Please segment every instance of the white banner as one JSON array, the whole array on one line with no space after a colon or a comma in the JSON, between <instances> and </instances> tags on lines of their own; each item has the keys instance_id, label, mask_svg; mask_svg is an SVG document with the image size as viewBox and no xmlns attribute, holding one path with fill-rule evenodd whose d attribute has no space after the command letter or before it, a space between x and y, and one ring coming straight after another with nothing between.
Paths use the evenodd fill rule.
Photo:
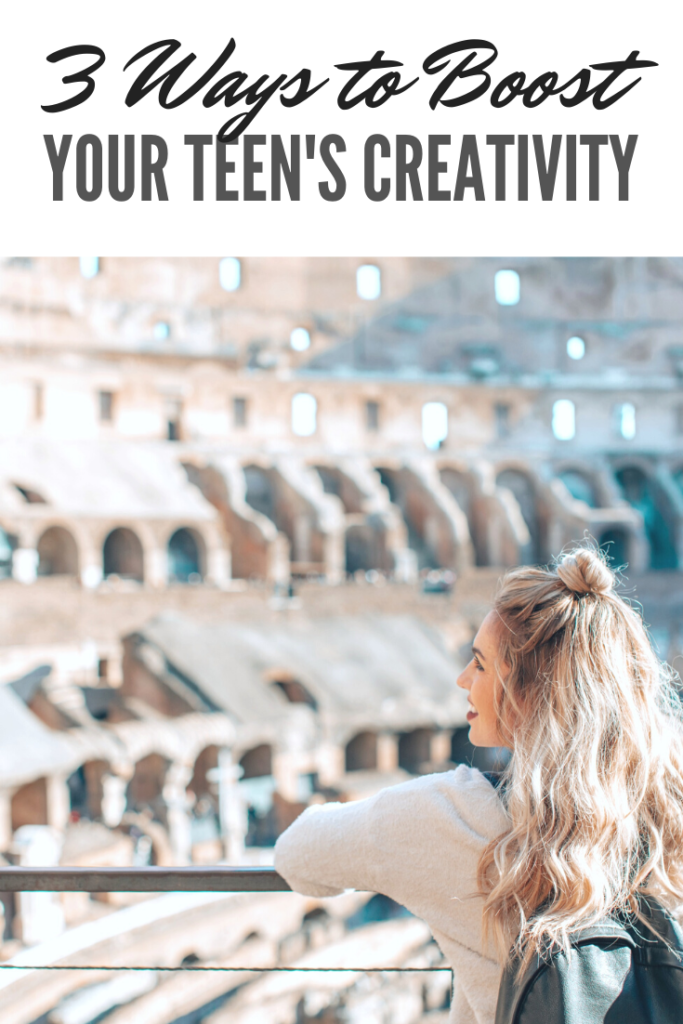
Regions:
<instances>
[{"instance_id":1,"label":"white banner","mask_svg":"<svg viewBox=\"0 0 683 1024\"><path fill-rule=\"evenodd\" d=\"M315 0L261 0L257 3L120 1L115 5L40 0L11 8L1 70L4 158L0 165L0 214L5 252L64 255L90 251L118 255L400 255L674 255L680 251L682 155L679 102L681 4L671 1L578 0L570 5L528 0L466 4L433 0L349 0L335 5Z\"/></svg>"}]
</instances>

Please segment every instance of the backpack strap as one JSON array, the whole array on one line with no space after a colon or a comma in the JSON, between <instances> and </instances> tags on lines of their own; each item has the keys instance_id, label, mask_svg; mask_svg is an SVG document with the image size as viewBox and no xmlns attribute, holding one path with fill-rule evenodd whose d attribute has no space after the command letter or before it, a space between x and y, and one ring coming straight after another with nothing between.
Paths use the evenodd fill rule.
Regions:
<instances>
[{"instance_id":1,"label":"backpack strap","mask_svg":"<svg viewBox=\"0 0 683 1024\"><path fill-rule=\"evenodd\" d=\"M549 967L554 954L543 957L537 955L531 963L521 978L517 979L518 960L514 959L509 962L503 972L500 985L496 1010L495 1024L514 1024L517 1013L527 993L541 972ZM572 946L596 944L609 948L628 946L635 951L639 948L635 938L626 927L611 919L606 919L594 925L580 930L572 939Z\"/></svg>"},{"instance_id":2,"label":"backpack strap","mask_svg":"<svg viewBox=\"0 0 683 1024\"><path fill-rule=\"evenodd\" d=\"M576 931L571 938L572 947L577 948L586 945L598 945L605 949L630 948L633 962L647 966L664 966L683 970L683 931L678 924L658 901L644 893L639 893L638 897L639 911L655 930L656 935L642 922L630 914L620 919L610 917ZM514 1024L528 992L540 974L551 965L554 953L546 956L536 956L521 978L516 978L519 960L514 959L510 961L503 972L500 986L495 1020L495 1024Z\"/></svg>"}]
</instances>

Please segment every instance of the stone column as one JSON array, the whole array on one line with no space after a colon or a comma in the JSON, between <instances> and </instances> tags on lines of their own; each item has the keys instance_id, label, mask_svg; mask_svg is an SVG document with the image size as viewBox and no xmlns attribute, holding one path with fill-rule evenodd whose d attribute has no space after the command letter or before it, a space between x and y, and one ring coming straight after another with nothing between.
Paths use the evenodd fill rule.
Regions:
<instances>
[{"instance_id":1,"label":"stone column","mask_svg":"<svg viewBox=\"0 0 683 1024\"><path fill-rule=\"evenodd\" d=\"M345 564L345 533L342 525L340 529L335 529L324 536L324 547L325 573L328 584L337 584L344 578Z\"/></svg>"},{"instance_id":2,"label":"stone column","mask_svg":"<svg viewBox=\"0 0 683 1024\"><path fill-rule=\"evenodd\" d=\"M81 530L79 539L80 580L83 586L88 589L96 589L103 580L103 548L104 538L100 536L99 529L87 528Z\"/></svg>"},{"instance_id":3,"label":"stone column","mask_svg":"<svg viewBox=\"0 0 683 1024\"><path fill-rule=\"evenodd\" d=\"M267 555L267 578L270 583L287 583L290 579L290 546L288 538L282 533L277 533L275 539L268 544Z\"/></svg>"},{"instance_id":4,"label":"stone column","mask_svg":"<svg viewBox=\"0 0 683 1024\"><path fill-rule=\"evenodd\" d=\"M45 892L26 892L18 894L18 937L27 945L34 945L58 937L65 929L64 915L58 894ZM28 825L18 829L14 837L12 852L17 858L20 867L52 867L58 864L61 851L62 840L60 835L48 826Z\"/></svg>"},{"instance_id":5,"label":"stone column","mask_svg":"<svg viewBox=\"0 0 683 1024\"><path fill-rule=\"evenodd\" d=\"M311 525L310 518L307 512L299 512L295 515L293 527L294 545L296 556L295 560L298 562L309 562L311 558Z\"/></svg>"},{"instance_id":6,"label":"stone column","mask_svg":"<svg viewBox=\"0 0 683 1024\"><path fill-rule=\"evenodd\" d=\"M46 781L47 797L47 824L58 832L63 834L68 824L70 812L70 795L65 776L48 776Z\"/></svg>"},{"instance_id":7,"label":"stone column","mask_svg":"<svg viewBox=\"0 0 683 1024\"><path fill-rule=\"evenodd\" d=\"M377 738L377 770L381 772L388 772L395 771L398 767L398 739L395 735L388 733L380 733Z\"/></svg>"},{"instance_id":8,"label":"stone column","mask_svg":"<svg viewBox=\"0 0 683 1024\"><path fill-rule=\"evenodd\" d=\"M218 767L207 771L207 780L218 785L220 826L225 858L230 865L239 865L244 860L245 839L248 827L247 812L246 806L239 791L238 781L244 770L233 762L231 749L221 748L218 753Z\"/></svg>"},{"instance_id":9,"label":"stone column","mask_svg":"<svg viewBox=\"0 0 683 1024\"><path fill-rule=\"evenodd\" d=\"M191 859L191 850L192 844L190 810L192 803L187 794L187 787L192 777L193 771L191 766L177 762L172 764L167 771L162 791L162 795L166 808L169 836L175 863L179 865L188 864Z\"/></svg>"},{"instance_id":10,"label":"stone column","mask_svg":"<svg viewBox=\"0 0 683 1024\"><path fill-rule=\"evenodd\" d=\"M167 550L156 544L143 543L144 557L144 579L145 585L158 589L167 586L169 570Z\"/></svg>"},{"instance_id":11,"label":"stone column","mask_svg":"<svg viewBox=\"0 0 683 1024\"><path fill-rule=\"evenodd\" d=\"M439 730L434 733L430 740L430 761L434 764L442 764L451 760L451 740L452 734L451 730Z\"/></svg>"},{"instance_id":12,"label":"stone column","mask_svg":"<svg viewBox=\"0 0 683 1024\"><path fill-rule=\"evenodd\" d=\"M12 577L19 582L26 584L30 584L36 581L39 558L38 551L32 548L20 547L13 552L12 567Z\"/></svg>"},{"instance_id":13,"label":"stone column","mask_svg":"<svg viewBox=\"0 0 683 1024\"><path fill-rule=\"evenodd\" d=\"M345 772L345 747L324 741L318 748L316 752L316 763L319 781L322 786L333 786Z\"/></svg>"},{"instance_id":14,"label":"stone column","mask_svg":"<svg viewBox=\"0 0 683 1024\"><path fill-rule=\"evenodd\" d=\"M231 578L231 555L229 549L223 546L215 545L212 544L207 551L206 579L220 589L225 589L229 585Z\"/></svg>"},{"instance_id":15,"label":"stone column","mask_svg":"<svg viewBox=\"0 0 683 1024\"><path fill-rule=\"evenodd\" d=\"M414 583L418 577L418 565L416 552L408 548L394 549L394 574L397 581L407 583Z\"/></svg>"},{"instance_id":16,"label":"stone column","mask_svg":"<svg viewBox=\"0 0 683 1024\"><path fill-rule=\"evenodd\" d=\"M299 789L298 781L299 765L296 757L286 752L273 752L273 774L277 791L286 801L293 802L298 801Z\"/></svg>"},{"instance_id":17,"label":"stone column","mask_svg":"<svg viewBox=\"0 0 683 1024\"><path fill-rule=\"evenodd\" d=\"M116 775L104 774L101 781L102 787L101 813L104 824L110 828L114 828L119 825L126 810L126 790L129 779Z\"/></svg>"}]
</instances>

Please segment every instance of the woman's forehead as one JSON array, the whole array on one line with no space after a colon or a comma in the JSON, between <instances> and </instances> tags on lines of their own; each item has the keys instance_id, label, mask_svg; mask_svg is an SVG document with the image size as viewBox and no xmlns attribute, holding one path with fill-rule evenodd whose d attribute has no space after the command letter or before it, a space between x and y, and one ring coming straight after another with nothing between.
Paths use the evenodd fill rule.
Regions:
<instances>
[{"instance_id":1,"label":"woman's forehead","mask_svg":"<svg viewBox=\"0 0 683 1024\"><path fill-rule=\"evenodd\" d=\"M499 637L500 623L498 614L494 611L490 611L481 624L473 642L473 646L477 647L485 656L488 652L496 652L499 644Z\"/></svg>"}]
</instances>

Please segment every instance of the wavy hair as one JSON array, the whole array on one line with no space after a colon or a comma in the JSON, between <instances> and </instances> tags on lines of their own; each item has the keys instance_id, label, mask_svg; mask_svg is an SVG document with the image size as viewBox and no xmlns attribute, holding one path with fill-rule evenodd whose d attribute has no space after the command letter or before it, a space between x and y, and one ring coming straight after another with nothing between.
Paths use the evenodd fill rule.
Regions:
<instances>
[{"instance_id":1,"label":"wavy hair","mask_svg":"<svg viewBox=\"0 0 683 1024\"><path fill-rule=\"evenodd\" d=\"M478 867L478 886L484 898L484 928L504 959L515 957L522 972L537 953L542 956L555 947L569 951L572 932L612 913L638 912L637 893L648 892L670 907L683 901L683 718L672 671L658 661L639 615L615 591L615 577L598 551L584 546L563 557L553 569L521 567L506 574L493 605L500 619L496 698L501 739L514 750L503 784L511 827L486 847Z\"/></svg>"}]
</instances>

